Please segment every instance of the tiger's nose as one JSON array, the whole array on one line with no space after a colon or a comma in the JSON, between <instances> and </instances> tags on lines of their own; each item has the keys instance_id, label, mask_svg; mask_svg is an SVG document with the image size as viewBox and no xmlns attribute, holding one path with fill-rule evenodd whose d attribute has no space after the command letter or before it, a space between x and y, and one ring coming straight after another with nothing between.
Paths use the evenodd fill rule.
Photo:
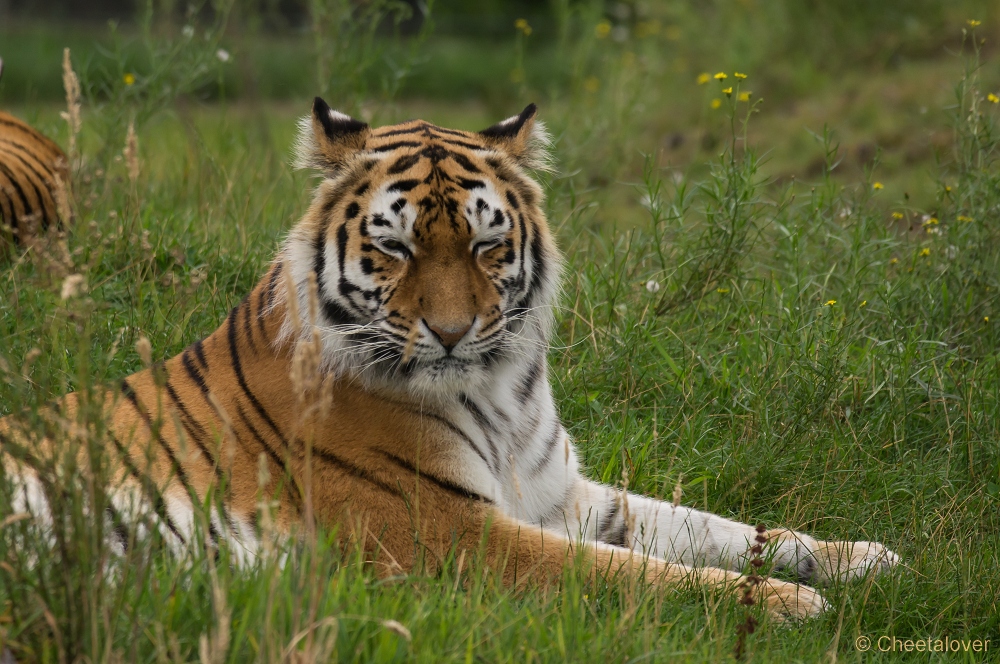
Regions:
<instances>
[{"instance_id":1,"label":"tiger's nose","mask_svg":"<svg viewBox=\"0 0 1000 664\"><path fill-rule=\"evenodd\" d=\"M440 342L449 353L461 340L472 327L475 319L474 319L467 324L458 324L437 326L424 319L424 323L427 328Z\"/></svg>"}]
</instances>

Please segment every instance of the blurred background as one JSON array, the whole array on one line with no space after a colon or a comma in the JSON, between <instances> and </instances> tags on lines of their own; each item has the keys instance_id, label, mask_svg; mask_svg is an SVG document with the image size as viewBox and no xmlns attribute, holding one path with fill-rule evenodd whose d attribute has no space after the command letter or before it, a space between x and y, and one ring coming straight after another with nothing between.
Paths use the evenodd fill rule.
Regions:
<instances>
[{"instance_id":1,"label":"blurred background","mask_svg":"<svg viewBox=\"0 0 1000 664\"><path fill-rule=\"evenodd\" d=\"M518 111L534 100L557 130L571 129L577 151L614 153L588 162L588 178L599 185L635 171L643 154L655 154L660 163L684 167L716 152L728 122L719 108L724 88L714 81L698 86L699 76L720 71L747 73L743 88L765 102L749 133L768 150L767 170L775 179L815 177L824 168L823 146L812 136L828 125L836 131L841 157L839 173L854 179L878 158L889 188L920 198L927 164L952 141L945 118L962 65L957 55L969 20L979 21L979 36L996 34L1000 5L982 0L714 0L694 2L675 0L621 2L560 0L546 2L485 0L253 0L189 3L178 0L0 0L0 54L6 65L0 85L0 104L35 117L64 99L60 65L63 47L69 47L89 100L164 107L174 100L187 105L228 105L285 109L293 116L306 112L310 97L321 93L332 105L375 122L421 115L436 123L476 128ZM986 86L1000 84L994 40L986 39L982 75ZM616 142L616 126L629 124L628 140ZM567 143L568 167L579 167ZM138 115L155 115L157 108L143 108Z\"/></svg>"},{"instance_id":2,"label":"blurred background","mask_svg":"<svg viewBox=\"0 0 1000 664\"><path fill-rule=\"evenodd\" d=\"M557 135L562 171L579 172L583 184L600 186L638 174L648 154L662 167L686 170L717 153L731 129L721 83L705 74L746 72L742 86L762 113L750 126L748 139L766 150L765 171L775 182L819 176L827 160L819 134L829 125L838 145L836 176L856 180L877 163L891 197L926 205L932 198L928 168L952 143L947 119L964 62L957 56L972 20L980 37L997 34L1000 4L984 0L709 0L704 2L569 0L254 0L185 3L181 0L0 0L0 54L6 66L0 85L0 104L59 134L58 108L64 97L60 66L63 48L68 46L92 109L108 103L143 121L164 111L190 113L255 109L271 118L280 140L291 140L290 119L307 111L311 96L322 94L333 106L376 123L421 116L436 123L476 129L514 113L534 100ZM985 40L981 75L985 90L1000 86L994 39Z\"/></svg>"}]
</instances>

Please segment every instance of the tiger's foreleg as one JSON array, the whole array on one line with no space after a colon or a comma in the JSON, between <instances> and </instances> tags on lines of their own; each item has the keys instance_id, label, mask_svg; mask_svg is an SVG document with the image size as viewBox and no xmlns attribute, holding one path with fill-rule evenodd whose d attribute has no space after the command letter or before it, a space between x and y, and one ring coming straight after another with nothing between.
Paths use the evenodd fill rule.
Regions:
<instances>
[{"instance_id":1,"label":"tiger's foreleg","mask_svg":"<svg viewBox=\"0 0 1000 664\"><path fill-rule=\"evenodd\" d=\"M660 558L693 566L713 566L731 570L741 570L747 562L757 533L755 527L713 514L635 494L625 492L580 478L571 492L565 510L567 521L583 538L635 549ZM801 582L826 583L836 579L847 580L862 577L871 570L884 571L899 562L898 556L880 544L872 542L823 542L805 534L786 529L766 530L769 545L765 555L771 556L776 569L792 569Z\"/></svg>"},{"instance_id":2,"label":"tiger's foreleg","mask_svg":"<svg viewBox=\"0 0 1000 664\"><path fill-rule=\"evenodd\" d=\"M588 577L595 576L628 582L645 582L659 587L697 584L735 594L742 594L746 577L736 572L712 567L692 567L647 556L636 550L613 546L600 542L583 542L581 550L569 538L536 525L517 521L495 511L485 516L486 563L492 568L501 570L506 584L516 586L558 581L567 565L585 571ZM756 597L771 614L780 617L788 616L799 619L817 615L826 608L826 603L818 592L806 586L768 579L754 590Z\"/></svg>"}]
</instances>

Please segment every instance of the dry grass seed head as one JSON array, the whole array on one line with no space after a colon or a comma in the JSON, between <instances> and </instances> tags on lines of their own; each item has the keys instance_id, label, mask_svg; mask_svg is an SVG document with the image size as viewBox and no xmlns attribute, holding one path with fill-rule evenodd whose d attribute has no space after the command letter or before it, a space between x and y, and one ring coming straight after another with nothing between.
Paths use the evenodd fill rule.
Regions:
<instances>
[{"instance_id":1,"label":"dry grass seed head","mask_svg":"<svg viewBox=\"0 0 1000 664\"><path fill-rule=\"evenodd\" d=\"M128 127L123 155L127 168L129 179L132 184L136 183L139 173L138 139L135 130L134 121L130 121Z\"/></svg>"},{"instance_id":2,"label":"dry grass seed head","mask_svg":"<svg viewBox=\"0 0 1000 664\"><path fill-rule=\"evenodd\" d=\"M63 82L66 95L67 110L60 115L66 120L69 130L68 153L72 161L76 154L76 140L82 125L80 98L81 94L79 80L72 67L69 48L64 48L62 65L63 71Z\"/></svg>"},{"instance_id":3,"label":"dry grass seed head","mask_svg":"<svg viewBox=\"0 0 1000 664\"><path fill-rule=\"evenodd\" d=\"M52 185L59 217L64 223L68 223L72 218L72 206L70 200L70 193L68 183L64 182L58 173L54 177Z\"/></svg>"},{"instance_id":4,"label":"dry grass seed head","mask_svg":"<svg viewBox=\"0 0 1000 664\"><path fill-rule=\"evenodd\" d=\"M136 349L144 366L148 368L152 366L152 354L151 343L145 335L140 335L140 336L136 343Z\"/></svg>"},{"instance_id":5,"label":"dry grass seed head","mask_svg":"<svg viewBox=\"0 0 1000 664\"><path fill-rule=\"evenodd\" d=\"M71 274L64 279L62 284L60 298L65 301L76 297L85 292L86 292L86 279L83 275L77 274Z\"/></svg>"}]
</instances>

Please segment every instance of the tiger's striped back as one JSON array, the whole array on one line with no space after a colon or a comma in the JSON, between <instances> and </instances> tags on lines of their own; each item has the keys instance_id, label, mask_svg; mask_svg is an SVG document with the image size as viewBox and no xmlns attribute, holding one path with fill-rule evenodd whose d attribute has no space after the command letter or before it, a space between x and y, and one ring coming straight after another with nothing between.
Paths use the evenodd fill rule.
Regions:
<instances>
[{"instance_id":1,"label":"tiger's striped back","mask_svg":"<svg viewBox=\"0 0 1000 664\"><path fill-rule=\"evenodd\" d=\"M60 186L68 186L69 178L68 160L60 147L53 141L23 121L7 113L0 112L0 229L0 252L9 244L22 245L38 233L56 225L60 219L56 189Z\"/></svg>"}]
</instances>

